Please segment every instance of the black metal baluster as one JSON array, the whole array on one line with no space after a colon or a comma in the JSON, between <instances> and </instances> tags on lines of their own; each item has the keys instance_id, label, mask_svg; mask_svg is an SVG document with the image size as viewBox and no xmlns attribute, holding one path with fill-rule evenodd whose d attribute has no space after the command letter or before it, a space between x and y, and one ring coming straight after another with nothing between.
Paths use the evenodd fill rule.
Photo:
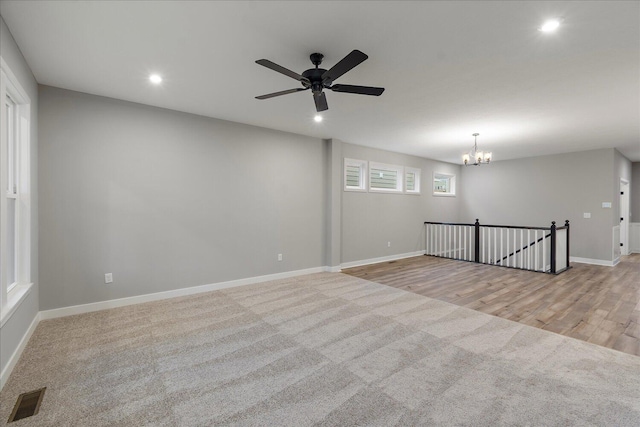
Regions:
<instances>
[{"instance_id":1,"label":"black metal baluster","mask_svg":"<svg viewBox=\"0 0 640 427\"><path fill-rule=\"evenodd\" d=\"M478 263L480 262L480 226L479 221L480 220L476 219L475 224L475 248L474 246L475 254L475 262Z\"/></svg>"},{"instance_id":2,"label":"black metal baluster","mask_svg":"<svg viewBox=\"0 0 640 427\"><path fill-rule=\"evenodd\" d=\"M569 220L565 220L566 232L566 269L570 268L570 262L569 264L570 256L570 229Z\"/></svg>"},{"instance_id":3,"label":"black metal baluster","mask_svg":"<svg viewBox=\"0 0 640 427\"><path fill-rule=\"evenodd\" d=\"M550 262L551 272L552 274L556 274L556 222L552 220L551 230L550 251L551 257Z\"/></svg>"}]
</instances>

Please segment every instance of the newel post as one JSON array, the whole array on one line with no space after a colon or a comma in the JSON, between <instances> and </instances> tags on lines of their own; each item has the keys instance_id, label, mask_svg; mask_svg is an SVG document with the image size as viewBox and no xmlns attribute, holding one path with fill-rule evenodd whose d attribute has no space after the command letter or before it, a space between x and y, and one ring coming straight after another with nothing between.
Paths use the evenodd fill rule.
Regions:
<instances>
[{"instance_id":1,"label":"newel post","mask_svg":"<svg viewBox=\"0 0 640 427\"><path fill-rule=\"evenodd\" d=\"M474 225L475 227L475 239L474 250L475 262L478 263L480 262L480 226L479 221L477 218Z\"/></svg>"},{"instance_id":2,"label":"newel post","mask_svg":"<svg viewBox=\"0 0 640 427\"><path fill-rule=\"evenodd\" d=\"M552 274L556 274L556 222L552 221L550 237L550 258L551 256L550 263L550 269Z\"/></svg>"},{"instance_id":3,"label":"newel post","mask_svg":"<svg viewBox=\"0 0 640 427\"><path fill-rule=\"evenodd\" d=\"M570 266L569 259L570 261L570 227L569 220L565 220L566 232L566 268L568 269Z\"/></svg>"}]
</instances>

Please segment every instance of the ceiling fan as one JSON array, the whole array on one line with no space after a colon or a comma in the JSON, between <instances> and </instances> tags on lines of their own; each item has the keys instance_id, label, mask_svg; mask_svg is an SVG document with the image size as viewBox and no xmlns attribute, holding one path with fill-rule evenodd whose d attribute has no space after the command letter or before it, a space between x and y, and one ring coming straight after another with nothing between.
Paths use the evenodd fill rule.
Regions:
<instances>
[{"instance_id":1,"label":"ceiling fan","mask_svg":"<svg viewBox=\"0 0 640 427\"><path fill-rule=\"evenodd\" d=\"M337 92L378 96L384 92L384 88L364 86L331 84L337 79L367 59L369 56L358 50L354 50L331 68L327 70L319 68L324 56L319 53L314 53L310 55L310 60L316 67L304 71L301 75L270 61L266 59L262 59L255 61L258 64L283 74L301 82L303 87L268 94L255 97L261 100L311 89L315 103L317 112L328 110L327 100L323 89L328 89Z\"/></svg>"}]
</instances>

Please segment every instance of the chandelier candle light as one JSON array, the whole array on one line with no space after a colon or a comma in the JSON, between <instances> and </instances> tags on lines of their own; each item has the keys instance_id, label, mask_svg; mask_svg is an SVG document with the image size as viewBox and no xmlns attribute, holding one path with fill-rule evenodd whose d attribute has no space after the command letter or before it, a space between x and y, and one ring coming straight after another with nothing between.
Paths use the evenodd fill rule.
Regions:
<instances>
[{"instance_id":1,"label":"chandelier candle light","mask_svg":"<svg viewBox=\"0 0 640 427\"><path fill-rule=\"evenodd\" d=\"M492 152L486 152L478 151L477 144L477 136L479 136L479 133L474 133L474 147L470 152L463 155L463 161L466 167L470 164L475 165L479 165L483 163L490 163L492 156ZM471 159L473 159L473 163L470 163Z\"/></svg>"}]
</instances>

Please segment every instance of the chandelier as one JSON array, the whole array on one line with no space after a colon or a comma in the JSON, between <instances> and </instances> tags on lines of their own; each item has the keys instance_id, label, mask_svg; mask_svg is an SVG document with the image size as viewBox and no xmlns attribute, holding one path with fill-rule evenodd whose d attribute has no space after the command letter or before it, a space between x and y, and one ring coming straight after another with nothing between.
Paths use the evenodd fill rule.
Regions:
<instances>
[{"instance_id":1,"label":"chandelier","mask_svg":"<svg viewBox=\"0 0 640 427\"><path fill-rule=\"evenodd\" d=\"M483 163L490 163L492 156L492 152L486 152L478 151L477 144L477 136L479 136L479 133L475 133L471 135L474 136L474 145L471 151L463 155L463 161L465 166L472 165L479 165Z\"/></svg>"}]
</instances>

